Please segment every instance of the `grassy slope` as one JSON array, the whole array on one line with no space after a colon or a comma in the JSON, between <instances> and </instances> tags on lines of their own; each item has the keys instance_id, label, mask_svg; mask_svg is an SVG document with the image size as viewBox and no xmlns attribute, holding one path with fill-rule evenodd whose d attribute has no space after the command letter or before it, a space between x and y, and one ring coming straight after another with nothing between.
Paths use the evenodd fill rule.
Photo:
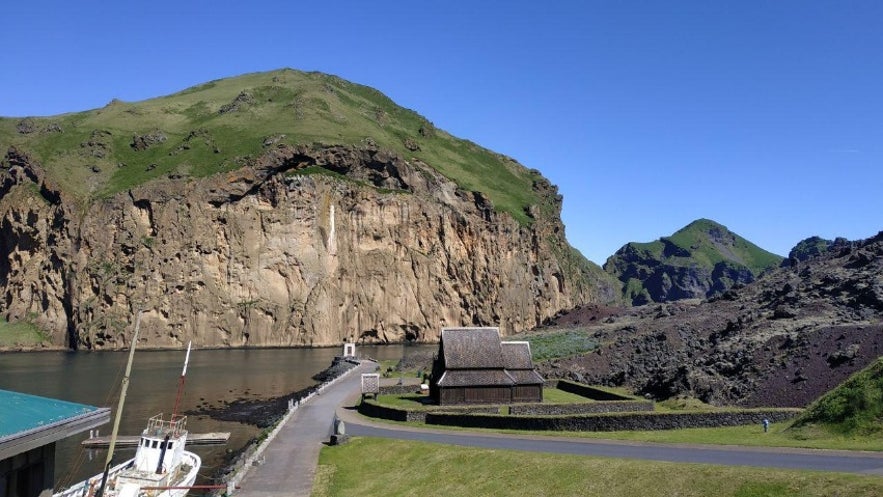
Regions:
<instances>
[{"instance_id":1,"label":"grassy slope","mask_svg":"<svg viewBox=\"0 0 883 497\"><path fill-rule=\"evenodd\" d=\"M799 432L821 428L846 436L857 436L866 437L875 435L878 439L883 437L883 356L864 369L854 374L843 383L814 402L794 423L794 431Z\"/></svg>"},{"instance_id":2,"label":"grassy slope","mask_svg":"<svg viewBox=\"0 0 883 497\"><path fill-rule=\"evenodd\" d=\"M0 150L14 144L34 155L66 190L83 199L110 195L158 177L177 174L199 177L237 168L248 157L260 155L265 138L283 135L282 144L359 144L369 137L381 147L424 161L468 190L486 192L498 210L509 212L521 222L531 222L524 209L531 204L548 208L531 187L539 175L507 158L443 132L415 112L399 107L378 91L331 76L285 69L266 73L257 73L206 83L172 95L134 103L113 101L102 109L29 120L34 132L23 134L17 130L22 118L0 118ZM141 152L130 147L134 137L160 130L167 140ZM221 113L222 106L235 104L240 94L238 110ZM407 150L406 140L418 144L420 151ZM62 132L45 132L51 126L61 127Z\"/></svg>"},{"instance_id":3,"label":"grassy slope","mask_svg":"<svg viewBox=\"0 0 883 497\"><path fill-rule=\"evenodd\" d=\"M507 340L529 341L532 358L535 362L572 357L588 353L598 348L599 344L593 335L593 331L587 328L578 328L557 329L528 332L507 338Z\"/></svg>"},{"instance_id":4,"label":"grassy slope","mask_svg":"<svg viewBox=\"0 0 883 497\"><path fill-rule=\"evenodd\" d=\"M33 347L38 345L47 339L44 332L35 326L27 322L9 323L4 319L0 318L0 349L4 348L19 347Z\"/></svg>"},{"instance_id":5,"label":"grassy slope","mask_svg":"<svg viewBox=\"0 0 883 497\"><path fill-rule=\"evenodd\" d=\"M883 479L878 477L812 472L639 461L458 447L409 441L357 438L348 444L324 448L321 453L313 497L325 497L349 495L378 496L444 495L449 497L485 495L526 496L569 496L602 495L609 497L622 497L658 495L742 497L763 496L826 496L830 495L875 496L883 493Z\"/></svg>"},{"instance_id":6,"label":"grassy slope","mask_svg":"<svg viewBox=\"0 0 883 497\"><path fill-rule=\"evenodd\" d=\"M764 250L756 245L735 234L735 243L732 249L732 254L725 254L712 242L709 232L713 230L728 231L726 227L708 219L701 219L691 223L671 236L650 243L629 243L636 249L660 260L665 259L666 263L677 266L688 266L696 264L702 267L711 268L716 264L723 261L734 261L747 267L757 274L768 268L775 267L781 262L782 257ZM665 243L661 240L666 240L691 255L685 257L673 256L665 257L663 253Z\"/></svg>"}]
</instances>

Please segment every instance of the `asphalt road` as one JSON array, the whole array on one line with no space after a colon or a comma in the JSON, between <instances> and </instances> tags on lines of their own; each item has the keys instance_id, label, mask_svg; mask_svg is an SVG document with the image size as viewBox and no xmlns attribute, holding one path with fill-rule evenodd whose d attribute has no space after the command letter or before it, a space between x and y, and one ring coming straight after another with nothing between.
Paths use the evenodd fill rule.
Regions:
<instances>
[{"instance_id":1,"label":"asphalt road","mask_svg":"<svg viewBox=\"0 0 883 497\"><path fill-rule=\"evenodd\" d=\"M554 437L443 431L373 423L348 410L338 410L345 422L347 433L351 435L422 441L473 447L620 458L674 462L827 471L883 475L883 453L827 450L665 444L586 439L573 439Z\"/></svg>"}]
</instances>

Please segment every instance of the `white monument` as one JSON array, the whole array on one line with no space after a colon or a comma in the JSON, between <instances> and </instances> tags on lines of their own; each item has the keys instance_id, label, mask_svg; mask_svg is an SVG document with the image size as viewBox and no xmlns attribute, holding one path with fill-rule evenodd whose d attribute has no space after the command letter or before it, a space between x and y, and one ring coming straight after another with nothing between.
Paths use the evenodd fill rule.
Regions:
<instances>
[{"instance_id":1,"label":"white monument","mask_svg":"<svg viewBox=\"0 0 883 497\"><path fill-rule=\"evenodd\" d=\"M343 354L344 357L355 357L355 343L344 343Z\"/></svg>"}]
</instances>

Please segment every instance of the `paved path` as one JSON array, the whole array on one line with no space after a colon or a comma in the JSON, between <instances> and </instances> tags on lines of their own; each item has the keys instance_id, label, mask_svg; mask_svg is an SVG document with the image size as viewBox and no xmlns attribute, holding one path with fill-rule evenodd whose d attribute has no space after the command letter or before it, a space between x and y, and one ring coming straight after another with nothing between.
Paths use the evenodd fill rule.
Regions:
<instances>
[{"instance_id":1,"label":"paved path","mask_svg":"<svg viewBox=\"0 0 883 497\"><path fill-rule=\"evenodd\" d=\"M297 410L263 452L263 463L251 467L235 493L237 497L291 496L310 497L322 442L329 441L331 426L336 409L349 397L358 392L361 373L374 371L376 364L372 362L365 362L347 375L301 406Z\"/></svg>"},{"instance_id":2,"label":"paved path","mask_svg":"<svg viewBox=\"0 0 883 497\"><path fill-rule=\"evenodd\" d=\"M792 469L831 471L883 475L883 453L871 452L778 448L764 448L683 444L668 444L542 436L484 433L427 429L373 422L347 409L339 409L338 414L346 423L347 433L351 435L431 442L476 447L567 454L677 462Z\"/></svg>"}]
</instances>

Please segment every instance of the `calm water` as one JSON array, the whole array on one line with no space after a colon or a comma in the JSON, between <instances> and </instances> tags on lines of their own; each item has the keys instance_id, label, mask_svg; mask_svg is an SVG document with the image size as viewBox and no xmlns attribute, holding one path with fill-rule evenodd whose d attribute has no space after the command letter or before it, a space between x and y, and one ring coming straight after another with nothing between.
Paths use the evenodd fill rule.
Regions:
<instances>
[{"instance_id":1,"label":"calm water","mask_svg":"<svg viewBox=\"0 0 883 497\"><path fill-rule=\"evenodd\" d=\"M312 376L330 365L334 356L342 353L340 348L318 349L272 349L192 350L180 411L193 410L206 403L213 406L239 399L266 399L284 395L313 385ZM128 352L37 352L0 354L0 388L102 407L111 407L115 410ZM135 357L120 429L120 435L137 435L144 427L148 418L159 413L170 414L173 409L185 351L137 351ZM187 428L192 433L231 432L230 442L225 446L206 446L193 448L203 459L200 479L205 482L223 461L225 451L239 449L260 432L256 427L239 423L215 421L207 417L190 415ZM88 432L58 443L56 458L56 480L63 485L76 482L101 471L106 453L100 450L91 455L79 445ZM357 347L358 355L380 359L397 359L402 356L405 345ZM117 462L131 457L135 450L117 449ZM99 429L102 435L109 435L112 430L112 421Z\"/></svg>"}]
</instances>

